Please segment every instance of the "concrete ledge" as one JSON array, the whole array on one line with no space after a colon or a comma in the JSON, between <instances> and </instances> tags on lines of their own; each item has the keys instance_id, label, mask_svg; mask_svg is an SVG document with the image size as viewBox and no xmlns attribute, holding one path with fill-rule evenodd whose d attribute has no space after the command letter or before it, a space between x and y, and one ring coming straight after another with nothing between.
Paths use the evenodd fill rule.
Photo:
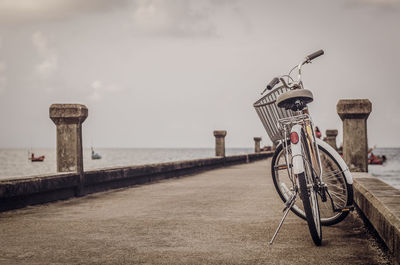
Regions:
<instances>
[{"instance_id":1,"label":"concrete ledge","mask_svg":"<svg viewBox=\"0 0 400 265\"><path fill-rule=\"evenodd\" d=\"M239 155L224 157L217 157L184 161L152 164L127 167L117 167L86 171L85 174L85 193L92 193L111 189L124 187L146 183L168 178L177 177L215 168L254 161L272 156L274 152L263 152L245 155ZM53 175L46 175L22 179L13 179L0 181L0 212L32 205L70 198L76 196L79 182L79 173L60 173Z\"/></svg>"},{"instance_id":2,"label":"concrete ledge","mask_svg":"<svg viewBox=\"0 0 400 265\"><path fill-rule=\"evenodd\" d=\"M400 264L400 191L393 187L372 176L367 173L353 173L354 179L354 197L356 205L365 217L377 232L388 248L393 258L394 264Z\"/></svg>"}]
</instances>

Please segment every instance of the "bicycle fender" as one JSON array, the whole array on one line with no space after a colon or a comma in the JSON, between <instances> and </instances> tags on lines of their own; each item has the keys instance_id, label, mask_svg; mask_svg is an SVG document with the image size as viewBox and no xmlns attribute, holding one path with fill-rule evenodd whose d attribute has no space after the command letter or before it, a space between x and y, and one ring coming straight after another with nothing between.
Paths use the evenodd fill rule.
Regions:
<instances>
[{"instance_id":1,"label":"bicycle fender","mask_svg":"<svg viewBox=\"0 0 400 265\"><path fill-rule=\"evenodd\" d=\"M292 127L291 132L296 132L299 138L299 141L295 144L291 142L292 159L293 169L293 173L296 174L300 174L304 172L304 165L301 141L302 143L302 132L301 134L302 126L297 124Z\"/></svg>"},{"instance_id":2,"label":"bicycle fender","mask_svg":"<svg viewBox=\"0 0 400 265\"><path fill-rule=\"evenodd\" d=\"M334 148L327 143L323 141L320 139L316 139L318 145L322 146L325 150L329 152L339 164L342 169L343 169L345 178L346 178L348 184L353 184L353 181L352 176L348 167L343 159Z\"/></svg>"}]
</instances>

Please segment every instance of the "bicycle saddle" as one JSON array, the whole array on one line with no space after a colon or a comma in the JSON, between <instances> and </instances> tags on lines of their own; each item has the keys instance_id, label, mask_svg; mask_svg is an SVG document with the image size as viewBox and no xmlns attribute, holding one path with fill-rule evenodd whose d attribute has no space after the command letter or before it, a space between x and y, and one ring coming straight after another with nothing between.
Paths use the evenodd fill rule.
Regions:
<instances>
[{"instance_id":1,"label":"bicycle saddle","mask_svg":"<svg viewBox=\"0 0 400 265\"><path fill-rule=\"evenodd\" d=\"M296 90L291 90L279 95L276 101L278 107L288 109L292 109L296 102L296 101L300 101L304 106L309 103L313 101L313 95L311 91L306 89L294 89Z\"/></svg>"}]
</instances>

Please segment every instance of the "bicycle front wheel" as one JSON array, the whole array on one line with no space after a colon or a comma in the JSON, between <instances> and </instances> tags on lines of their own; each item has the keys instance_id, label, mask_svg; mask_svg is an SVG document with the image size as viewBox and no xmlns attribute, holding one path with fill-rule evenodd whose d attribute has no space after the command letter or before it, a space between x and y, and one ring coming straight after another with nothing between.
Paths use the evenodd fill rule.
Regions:
<instances>
[{"instance_id":1,"label":"bicycle front wheel","mask_svg":"<svg viewBox=\"0 0 400 265\"><path fill-rule=\"evenodd\" d=\"M318 195L318 201L320 209L321 224L327 226L336 224L343 220L349 213L348 211L340 212L333 212L332 203L338 208L343 208L351 206L353 203L353 190L352 185L347 183L344 170L328 149L323 147L323 143L318 143L319 152L323 171L322 180L328 187L329 192L332 196L332 202L329 198L324 203ZM291 162L287 163L284 149L282 144L277 147L272 160L271 171L274 185L281 199L285 202L294 194L293 183L290 177L288 170L291 170L287 166ZM297 201L295 205L292 207L292 211L297 215L303 219L306 219L302 202ZM289 147L288 154L289 161L291 161L291 152Z\"/></svg>"},{"instance_id":2,"label":"bicycle front wheel","mask_svg":"<svg viewBox=\"0 0 400 265\"><path fill-rule=\"evenodd\" d=\"M306 140L304 131L302 129L301 145L302 143L302 152L304 168L304 172L296 175L298 179L300 192L300 196L303 203L303 207L310 232L312 238L314 242L317 246L321 245L322 241L322 232L321 225L320 212L317 193L318 189L318 184L311 165L311 157L309 147Z\"/></svg>"}]
</instances>

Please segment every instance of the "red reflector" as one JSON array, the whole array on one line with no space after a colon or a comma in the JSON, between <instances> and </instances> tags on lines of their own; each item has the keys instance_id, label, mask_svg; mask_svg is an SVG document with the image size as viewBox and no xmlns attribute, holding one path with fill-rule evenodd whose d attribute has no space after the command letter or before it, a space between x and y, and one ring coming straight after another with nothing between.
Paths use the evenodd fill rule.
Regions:
<instances>
[{"instance_id":1,"label":"red reflector","mask_svg":"<svg viewBox=\"0 0 400 265\"><path fill-rule=\"evenodd\" d=\"M299 136L298 136L297 132L291 132L290 137L291 143L296 144L297 144L299 140Z\"/></svg>"}]
</instances>

